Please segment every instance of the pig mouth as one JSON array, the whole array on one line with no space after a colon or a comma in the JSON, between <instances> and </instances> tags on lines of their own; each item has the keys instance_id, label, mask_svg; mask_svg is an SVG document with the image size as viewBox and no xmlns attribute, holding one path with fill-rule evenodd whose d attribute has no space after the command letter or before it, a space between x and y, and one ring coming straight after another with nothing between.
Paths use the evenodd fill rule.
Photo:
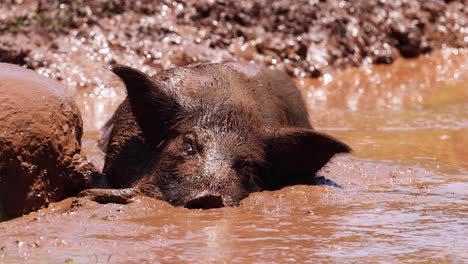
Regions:
<instances>
[{"instance_id":1,"label":"pig mouth","mask_svg":"<svg viewBox=\"0 0 468 264\"><path fill-rule=\"evenodd\" d=\"M184 207L190 209L205 209L203 210L209 209L225 207L225 205L221 195L205 194L204 194L191 199L185 203Z\"/></svg>"}]
</instances>

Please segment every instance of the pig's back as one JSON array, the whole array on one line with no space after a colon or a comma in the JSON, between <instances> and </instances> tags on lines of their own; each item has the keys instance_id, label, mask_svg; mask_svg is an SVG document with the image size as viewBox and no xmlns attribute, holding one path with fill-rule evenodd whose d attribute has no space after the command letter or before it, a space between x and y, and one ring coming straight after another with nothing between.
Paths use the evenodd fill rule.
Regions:
<instances>
[{"instance_id":1,"label":"pig's back","mask_svg":"<svg viewBox=\"0 0 468 264\"><path fill-rule=\"evenodd\" d=\"M177 94L182 104L193 104L194 100L201 99L205 101L216 103L230 103L253 113L263 125L270 127L277 127L294 126L310 128L307 111L301 93L288 75L280 71L261 68L252 64L235 62L226 62L217 64L203 64L182 68L178 68L161 73L155 77L165 83L167 87Z\"/></svg>"}]
</instances>

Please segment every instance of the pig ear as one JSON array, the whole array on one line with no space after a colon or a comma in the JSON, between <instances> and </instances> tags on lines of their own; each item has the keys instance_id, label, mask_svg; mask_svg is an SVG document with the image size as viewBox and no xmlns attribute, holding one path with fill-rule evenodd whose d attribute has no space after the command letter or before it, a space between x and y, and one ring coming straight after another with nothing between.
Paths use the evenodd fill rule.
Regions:
<instances>
[{"instance_id":1,"label":"pig ear","mask_svg":"<svg viewBox=\"0 0 468 264\"><path fill-rule=\"evenodd\" d=\"M122 65L114 65L111 69L114 73L122 79L126 87L129 102L133 113L146 138L153 142L150 143L158 144L163 138L180 107L175 98L163 85L155 79L140 71L130 67Z\"/></svg>"},{"instance_id":2,"label":"pig ear","mask_svg":"<svg viewBox=\"0 0 468 264\"><path fill-rule=\"evenodd\" d=\"M317 132L311 129L299 128L283 128L269 132L265 142L265 159L270 166L269 179L263 179L274 189L293 184L305 184L313 182L313 178L316 172L322 168L335 154L351 152L351 148L344 143L328 135Z\"/></svg>"}]
</instances>

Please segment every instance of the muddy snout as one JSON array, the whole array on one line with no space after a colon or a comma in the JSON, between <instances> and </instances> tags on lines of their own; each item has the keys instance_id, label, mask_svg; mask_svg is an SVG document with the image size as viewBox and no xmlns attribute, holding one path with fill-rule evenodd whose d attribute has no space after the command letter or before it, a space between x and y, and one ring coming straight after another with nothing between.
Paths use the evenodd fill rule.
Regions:
<instances>
[{"instance_id":1,"label":"muddy snout","mask_svg":"<svg viewBox=\"0 0 468 264\"><path fill-rule=\"evenodd\" d=\"M189 209L205 209L218 208L225 207L225 205L221 195L211 194L206 194L206 193L197 196L187 201L184 206L185 207Z\"/></svg>"}]
</instances>

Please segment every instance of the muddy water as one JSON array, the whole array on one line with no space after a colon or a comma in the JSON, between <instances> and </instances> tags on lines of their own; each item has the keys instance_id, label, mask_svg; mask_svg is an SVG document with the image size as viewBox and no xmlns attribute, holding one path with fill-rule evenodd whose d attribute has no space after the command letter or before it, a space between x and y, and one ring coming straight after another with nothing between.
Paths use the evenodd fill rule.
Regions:
<instances>
[{"instance_id":1,"label":"muddy water","mask_svg":"<svg viewBox=\"0 0 468 264\"><path fill-rule=\"evenodd\" d=\"M239 207L202 211L171 207L165 203L142 197L130 205L100 204L91 203L70 211L70 200L63 201L37 213L1 224L0 262L74 262L78 263L161 262L213 263L228 262L240 263L343 262L394 263L403 262L466 263L468 259L468 115L468 55L467 51L446 50L413 60L398 60L391 66L372 65L347 70L332 75L326 74L318 80L298 81L306 98L315 128L337 136L354 147L354 155L338 157L320 173L342 187L318 186L292 186L279 191L256 193L245 199ZM122 99L123 87L104 70L101 77L108 78L108 85L76 90L76 97L82 110L85 124L84 149L89 158L102 167L102 154L96 148L99 129Z\"/></svg>"},{"instance_id":2,"label":"muddy water","mask_svg":"<svg viewBox=\"0 0 468 264\"><path fill-rule=\"evenodd\" d=\"M340 137L347 139L356 151L356 156L383 160L397 160L426 167L439 172L465 172L468 167L468 151L466 147L468 142L468 72L467 53L454 50L447 50L414 60L399 60L391 66L372 65L367 67L350 69L333 76L326 75L319 80L307 81L302 82L312 117L318 129L330 131Z\"/></svg>"}]
</instances>

